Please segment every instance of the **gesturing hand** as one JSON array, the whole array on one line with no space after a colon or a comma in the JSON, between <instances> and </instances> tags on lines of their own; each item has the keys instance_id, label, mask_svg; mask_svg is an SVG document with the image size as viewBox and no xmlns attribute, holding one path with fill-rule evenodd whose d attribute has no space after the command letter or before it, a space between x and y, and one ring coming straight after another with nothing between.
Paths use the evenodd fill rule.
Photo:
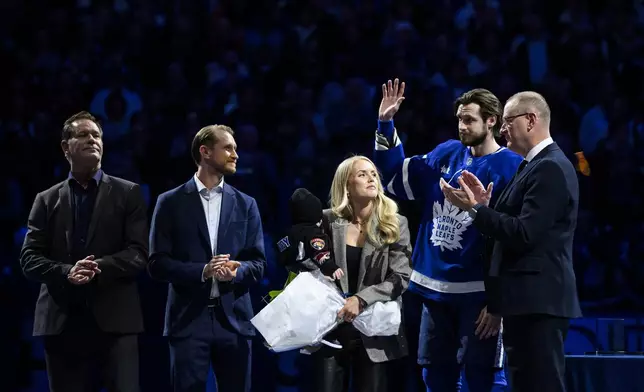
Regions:
<instances>
[{"instance_id":1,"label":"gesturing hand","mask_svg":"<svg viewBox=\"0 0 644 392\"><path fill-rule=\"evenodd\" d=\"M476 202L484 205L488 206L492 196L493 187L493 183L491 181L488 185L486 189L479 179L475 175L468 171L463 171L459 180L459 184L464 183L471 191Z\"/></svg>"},{"instance_id":2,"label":"gesturing hand","mask_svg":"<svg viewBox=\"0 0 644 392\"><path fill-rule=\"evenodd\" d=\"M94 262L94 256L90 255L83 259L76 262L76 263L70 270L67 276L67 280L72 284L77 285L82 285L87 283L91 281L96 275L101 273L101 271L98 267L98 263Z\"/></svg>"},{"instance_id":3,"label":"gesturing hand","mask_svg":"<svg viewBox=\"0 0 644 392\"><path fill-rule=\"evenodd\" d=\"M393 83L390 79L387 83L382 85L382 93L383 97L379 109L379 121L391 121L398 110L401 104L404 100L405 82L399 83L399 79L396 78Z\"/></svg>"},{"instance_id":4,"label":"gesturing hand","mask_svg":"<svg viewBox=\"0 0 644 392\"><path fill-rule=\"evenodd\" d=\"M459 182L461 185L461 189L457 189L448 184L442 177L439 181L441 190L448 201L449 201L455 206L465 211L471 209L477 202L474 197L473 193L460 177Z\"/></svg>"}]
</instances>

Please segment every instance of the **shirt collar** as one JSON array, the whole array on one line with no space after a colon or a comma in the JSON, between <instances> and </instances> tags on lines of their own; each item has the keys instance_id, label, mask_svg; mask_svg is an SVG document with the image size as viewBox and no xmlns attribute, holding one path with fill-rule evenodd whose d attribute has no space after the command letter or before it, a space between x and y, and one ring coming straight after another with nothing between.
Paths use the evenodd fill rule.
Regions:
<instances>
[{"instance_id":1,"label":"shirt collar","mask_svg":"<svg viewBox=\"0 0 644 392\"><path fill-rule=\"evenodd\" d=\"M103 174L102 169L100 169L95 172L95 173L92 177L97 187L102 179ZM73 180L77 182L75 178L72 175L71 170L68 175L68 180Z\"/></svg>"},{"instance_id":2,"label":"shirt collar","mask_svg":"<svg viewBox=\"0 0 644 392\"><path fill-rule=\"evenodd\" d=\"M549 145L555 142L553 140L550 136L540 142L529 151L525 158L526 161L529 162L544 149Z\"/></svg>"},{"instance_id":3,"label":"shirt collar","mask_svg":"<svg viewBox=\"0 0 644 392\"><path fill-rule=\"evenodd\" d=\"M200 193L208 192L213 193L221 193L223 189L224 181L223 176L221 179L219 183L213 189L209 190L206 187L199 179L196 174L193 177L196 184L197 190Z\"/></svg>"}]
</instances>

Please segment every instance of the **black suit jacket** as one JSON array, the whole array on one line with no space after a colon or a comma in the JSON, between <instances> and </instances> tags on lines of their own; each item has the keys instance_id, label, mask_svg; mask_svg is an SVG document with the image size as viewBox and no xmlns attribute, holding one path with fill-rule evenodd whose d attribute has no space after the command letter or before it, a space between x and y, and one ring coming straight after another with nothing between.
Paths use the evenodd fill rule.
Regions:
<instances>
[{"instance_id":1,"label":"black suit jacket","mask_svg":"<svg viewBox=\"0 0 644 392\"><path fill-rule=\"evenodd\" d=\"M72 196L68 179L38 194L35 199L28 220L28 229L20 255L20 263L26 278L42 283L35 311L34 335L56 335L62 331L68 318L71 302L78 303L81 297L87 310L93 314L100 329L112 333L138 333L144 331L136 277L147 266L148 231L146 207L139 185L119 178L103 174L98 190L87 236L86 255L94 255L102 272L87 284L75 286L67 281L67 275L76 261L71 256L73 223Z\"/></svg>"},{"instance_id":2,"label":"black suit jacket","mask_svg":"<svg viewBox=\"0 0 644 392\"><path fill-rule=\"evenodd\" d=\"M489 301L488 310L502 315L541 314L572 318L581 316L572 261L574 232L576 227L579 193L577 176L574 167L554 142L541 151L511 182L499 197L494 208L484 207L479 208L473 223L483 234L491 237L490 270L486 285Z\"/></svg>"}]
</instances>

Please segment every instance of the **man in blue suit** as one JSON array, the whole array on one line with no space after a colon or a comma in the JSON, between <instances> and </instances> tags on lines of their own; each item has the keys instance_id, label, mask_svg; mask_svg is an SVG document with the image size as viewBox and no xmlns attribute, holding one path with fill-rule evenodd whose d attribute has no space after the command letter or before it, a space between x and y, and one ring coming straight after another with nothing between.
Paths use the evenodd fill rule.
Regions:
<instances>
[{"instance_id":1,"label":"man in blue suit","mask_svg":"<svg viewBox=\"0 0 644 392\"><path fill-rule=\"evenodd\" d=\"M197 172L188 182L159 196L153 216L150 237L150 252L149 273L153 278L170 283L167 301L164 334L169 340L173 391L205 391L210 364L216 376L218 392L235 392L250 391L251 351L251 340L255 332L250 320L254 316L248 289L262 278L266 263L261 218L255 200L224 182L224 176L235 173L238 156L232 128L221 125L203 127L196 135L191 146L191 155L198 167Z\"/></svg>"},{"instance_id":2,"label":"man in blue suit","mask_svg":"<svg viewBox=\"0 0 644 392\"><path fill-rule=\"evenodd\" d=\"M574 167L550 136L550 109L543 96L534 92L520 92L510 98L505 106L501 134L506 138L508 148L524 157L516 175L501 194L494 205L488 207L492 186L485 187L472 173L464 172L459 182L461 189L456 189L441 180L441 186L446 196L458 207L469 212L475 226L489 238L489 273L485 283L490 300L487 311L503 316L504 342L507 354L510 384L513 392L565 392L565 366L564 343L568 331L570 319L581 316L572 261L573 239L577 221L579 190L577 175Z\"/></svg>"}]
</instances>

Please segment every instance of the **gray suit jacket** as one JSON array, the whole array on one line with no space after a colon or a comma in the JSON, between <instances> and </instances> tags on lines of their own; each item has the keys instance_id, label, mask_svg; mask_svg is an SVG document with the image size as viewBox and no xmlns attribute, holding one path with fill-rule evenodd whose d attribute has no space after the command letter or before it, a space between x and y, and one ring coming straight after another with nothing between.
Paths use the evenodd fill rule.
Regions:
<instances>
[{"instance_id":1,"label":"gray suit jacket","mask_svg":"<svg viewBox=\"0 0 644 392\"><path fill-rule=\"evenodd\" d=\"M379 301L401 300L402 293L407 289L411 272L411 251L410 236L407 219L403 215L398 215L400 223L400 239L397 243L379 248L375 248L371 243L366 242L362 251L359 273L357 295L369 305ZM409 354L403 326L402 322L398 334L393 336L379 336L369 337L362 335L363 344L370 359L375 363L389 361L403 357ZM325 224L328 224L335 260L338 266L347 272L346 256L346 234L349 223L346 219L335 216L331 210L327 208L324 212ZM348 279L346 274L340 279L340 284L344 292L348 292Z\"/></svg>"}]
</instances>

